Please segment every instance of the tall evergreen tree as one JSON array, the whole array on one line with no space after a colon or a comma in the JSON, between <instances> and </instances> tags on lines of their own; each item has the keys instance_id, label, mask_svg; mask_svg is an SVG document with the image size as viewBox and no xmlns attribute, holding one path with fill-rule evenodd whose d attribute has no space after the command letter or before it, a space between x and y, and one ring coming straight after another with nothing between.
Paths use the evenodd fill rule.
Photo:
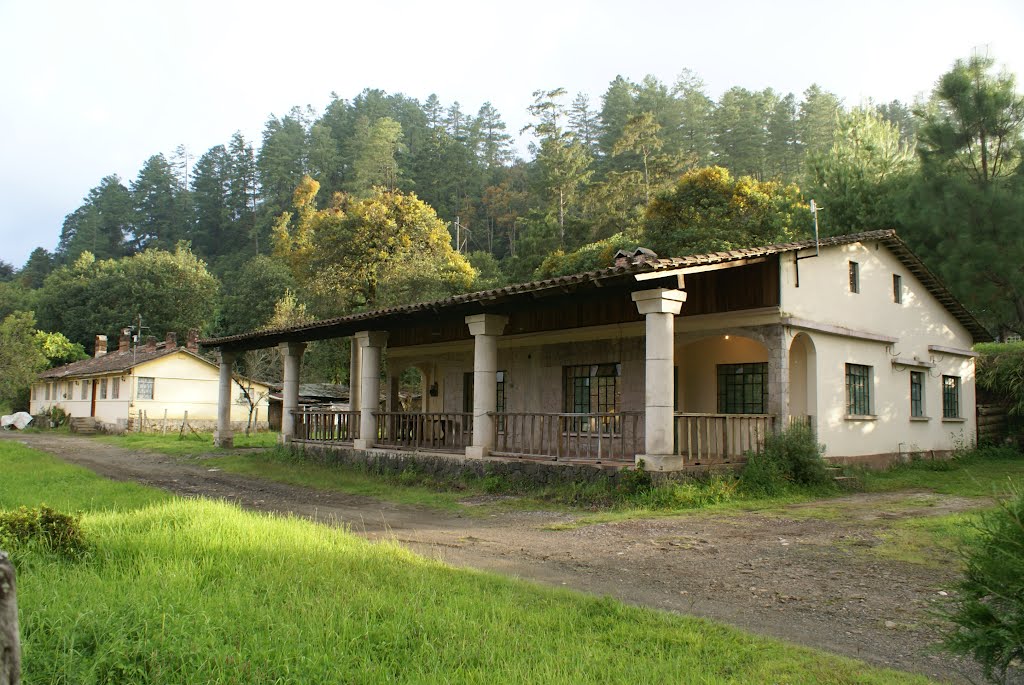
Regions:
<instances>
[{"instance_id":1,"label":"tall evergreen tree","mask_svg":"<svg viewBox=\"0 0 1024 685\"><path fill-rule=\"evenodd\" d=\"M115 258L130 253L132 249L127 239L132 234L134 217L131 194L116 175L104 177L98 186L90 190L82 205L65 218L56 254L59 264L69 264L83 252L87 251L102 258Z\"/></svg>"},{"instance_id":2,"label":"tall evergreen tree","mask_svg":"<svg viewBox=\"0 0 1024 685\"><path fill-rule=\"evenodd\" d=\"M191 238L191 224L188 209L189 200L172 167L163 154L157 154L146 160L130 190L135 217L133 223L133 243L136 251L152 247L167 249L172 247L178 240Z\"/></svg>"},{"instance_id":3,"label":"tall evergreen tree","mask_svg":"<svg viewBox=\"0 0 1024 685\"><path fill-rule=\"evenodd\" d=\"M679 130L681 163L689 167L703 166L710 162L713 146L713 133L711 124L715 103L707 94L704 82L692 71L684 69L678 76L672 91L673 96L680 102L681 118Z\"/></svg>"}]
</instances>

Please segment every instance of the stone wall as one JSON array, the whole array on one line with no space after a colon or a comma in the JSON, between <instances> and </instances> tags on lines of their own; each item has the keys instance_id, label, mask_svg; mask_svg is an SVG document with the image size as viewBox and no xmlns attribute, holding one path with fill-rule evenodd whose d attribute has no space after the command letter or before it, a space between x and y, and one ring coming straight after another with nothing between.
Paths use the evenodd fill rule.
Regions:
<instances>
[{"instance_id":1,"label":"stone wall","mask_svg":"<svg viewBox=\"0 0 1024 685\"><path fill-rule=\"evenodd\" d=\"M370 473L387 476L397 476L408 471L442 481L449 481L496 476L514 483L519 482L537 485L589 484L610 481L615 484L628 472L619 467L547 462L491 457L483 459L472 459L457 455L375 449L371 450L357 450L347 447L298 441L293 441L291 445L293 450L318 463L329 465L336 464L365 470ZM673 472L648 472L654 482L695 479L713 474L728 474L736 471L740 465L723 465L718 467L694 467L689 470Z\"/></svg>"}]
</instances>

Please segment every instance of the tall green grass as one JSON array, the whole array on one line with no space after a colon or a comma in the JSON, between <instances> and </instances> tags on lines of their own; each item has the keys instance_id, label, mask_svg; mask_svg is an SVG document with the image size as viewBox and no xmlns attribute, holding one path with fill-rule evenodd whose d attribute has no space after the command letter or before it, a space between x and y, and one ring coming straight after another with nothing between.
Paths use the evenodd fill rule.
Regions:
<instances>
[{"instance_id":1,"label":"tall green grass","mask_svg":"<svg viewBox=\"0 0 1024 685\"><path fill-rule=\"evenodd\" d=\"M159 494L145 504L135 486L90 480L73 467L56 468L49 457L0 443L0 465L38 463L35 481L0 479L0 503L46 501L56 484L78 491L65 499L89 507L81 520L91 550L78 562L34 549L13 550L18 569L25 683L506 683L651 683L655 682L734 683L923 683L926 679L872 668L858 662L747 635L720 625L445 566L389 544L371 544L344 531L299 520L247 513L228 503L170 498Z\"/></svg>"}]
</instances>

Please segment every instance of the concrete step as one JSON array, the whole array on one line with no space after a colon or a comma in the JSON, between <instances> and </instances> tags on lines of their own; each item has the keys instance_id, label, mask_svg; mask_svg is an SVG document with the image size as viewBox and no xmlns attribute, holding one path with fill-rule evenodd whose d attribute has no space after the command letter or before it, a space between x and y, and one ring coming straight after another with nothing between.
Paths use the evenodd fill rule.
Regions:
<instances>
[{"instance_id":1,"label":"concrete step","mask_svg":"<svg viewBox=\"0 0 1024 685\"><path fill-rule=\"evenodd\" d=\"M72 417L69 423L71 432L81 434L95 434L98 430L98 425L94 417Z\"/></svg>"}]
</instances>

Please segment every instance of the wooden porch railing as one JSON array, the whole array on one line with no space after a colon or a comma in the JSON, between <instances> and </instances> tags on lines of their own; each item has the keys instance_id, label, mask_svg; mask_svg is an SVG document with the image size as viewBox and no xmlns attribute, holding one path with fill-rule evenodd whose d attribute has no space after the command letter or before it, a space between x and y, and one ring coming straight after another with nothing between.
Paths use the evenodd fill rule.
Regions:
<instances>
[{"instance_id":1,"label":"wooden porch railing","mask_svg":"<svg viewBox=\"0 0 1024 685\"><path fill-rule=\"evenodd\" d=\"M375 445L398 448L458 452L462 451L472 443L472 414L461 412L408 413L400 412L375 412L376 424L376 433Z\"/></svg>"},{"instance_id":2,"label":"wooden porch railing","mask_svg":"<svg viewBox=\"0 0 1024 685\"><path fill-rule=\"evenodd\" d=\"M675 413L675 454L683 455L687 464L704 464L725 463L742 460L747 452L760 453L764 446L764 438L774 430L774 417L770 415L752 414L711 414Z\"/></svg>"},{"instance_id":3,"label":"wooden porch railing","mask_svg":"<svg viewBox=\"0 0 1024 685\"><path fill-rule=\"evenodd\" d=\"M496 443L492 454L499 456L519 456L549 458L554 461L632 462L635 455L643 450L643 412L602 413L598 414L519 412L495 413L497 429Z\"/></svg>"},{"instance_id":4,"label":"wooden porch railing","mask_svg":"<svg viewBox=\"0 0 1024 685\"><path fill-rule=\"evenodd\" d=\"M295 419L295 438L302 440L341 442L350 442L359 437L359 411L325 410L297 410L292 412Z\"/></svg>"}]
</instances>

